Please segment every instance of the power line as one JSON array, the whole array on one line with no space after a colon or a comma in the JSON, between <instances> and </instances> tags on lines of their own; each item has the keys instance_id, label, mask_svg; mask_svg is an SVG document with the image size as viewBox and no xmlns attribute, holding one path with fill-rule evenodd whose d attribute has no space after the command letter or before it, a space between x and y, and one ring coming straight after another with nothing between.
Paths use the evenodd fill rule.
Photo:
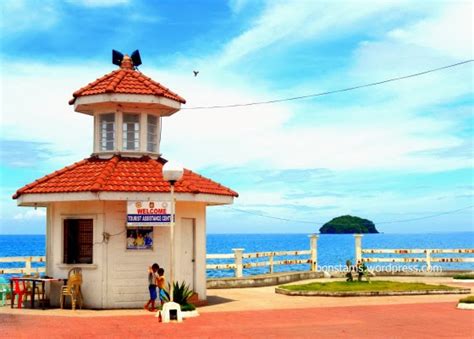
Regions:
<instances>
[{"instance_id":1,"label":"power line","mask_svg":"<svg viewBox=\"0 0 474 339\"><path fill-rule=\"evenodd\" d=\"M270 104L316 97L328 95L338 93L350 91L363 88L375 86L383 84L420 76L431 73L459 66L465 64L470 63L474 61L474 59L464 61L460 62L416 73L397 77L375 82L350 87L346 88L311 94L277 99L265 101L252 102L246 103L240 103L224 105L203 106L187 107L181 108L181 110L215 109L227 108L240 107Z\"/></svg>"},{"instance_id":2,"label":"power line","mask_svg":"<svg viewBox=\"0 0 474 339\"><path fill-rule=\"evenodd\" d=\"M324 224L327 222L315 221L303 220L284 218L275 216L267 215L256 212L240 209L232 207L227 207L227 208L240 212L258 216L261 217L273 219L290 222L296 223L313 224ZM433 218L438 216L456 213L465 210L472 208L474 205L471 205L466 207L454 210L447 211L422 217L413 218L396 220L376 222L373 223L377 225L404 222L408 222L426 219Z\"/></svg>"}]
</instances>

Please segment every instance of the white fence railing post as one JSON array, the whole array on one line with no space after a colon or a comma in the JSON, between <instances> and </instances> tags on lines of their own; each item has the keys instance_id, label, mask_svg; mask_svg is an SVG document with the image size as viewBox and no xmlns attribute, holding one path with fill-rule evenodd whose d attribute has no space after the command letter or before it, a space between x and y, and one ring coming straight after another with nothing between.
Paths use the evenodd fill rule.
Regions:
<instances>
[{"instance_id":1,"label":"white fence railing post","mask_svg":"<svg viewBox=\"0 0 474 339\"><path fill-rule=\"evenodd\" d=\"M311 254L310 252L311 259L310 257L311 262L311 266L310 270L314 272L317 271L317 258L318 254L317 247L317 241L319 237L320 236L316 234L312 234L308 236L310 239L310 248Z\"/></svg>"},{"instance_id":2,"label":"white fence railing post","mask_svg":"<svg viewBox=\"0 0 474 339\"><path fill-rule=\"evenodd\" d=\"M426 267L427 271L431 271L431 250L426 250Z\"/></svg>"},{"instance_id":3,"label":"white fence railing post","mask_svg":"<svg viewBox=\"0 0 474 339\"><path fill-rule=\"evenodd\" d=\"M32 272L32 257L27 257L25 260L25 274L30 275Z\"/></svg>"},{"instance_id":4,"label":"white fence railing post","mask_svg":"<svg viewBox=\"0 0 474 339\"><path fill-rule=\"evenodd\" d=\"M362 260L362 234L354 234L355 240L355 256L356 264L360 261Z\"/></svg>"},{"instance_id":5,"label":"white fence railing post","mask_svg":"<svg viewBox=\"0 0 474 339\"><path fill-rule=\"evenodd\" d=\"M243 275L243 253L244 249L242 248L239 248L235 249L231 249L234 251L235 265L235 277L242 277Z\"/></svg>"},{"instance_id":6,"label":"white fence railing post","mask_svg":"<svg viewBox=\"0 0 474 339\"><path fill-rule=\"evenodd\" d=\"M274 257L272 253L269 257L269 270L270 272L268 273L273 274L274 272Z\"/></svg>"}]
</instances>

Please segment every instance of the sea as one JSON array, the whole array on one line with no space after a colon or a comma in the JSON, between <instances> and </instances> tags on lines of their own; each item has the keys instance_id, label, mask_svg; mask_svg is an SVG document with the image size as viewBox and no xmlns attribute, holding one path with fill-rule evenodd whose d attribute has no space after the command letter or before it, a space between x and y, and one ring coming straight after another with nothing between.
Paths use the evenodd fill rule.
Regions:
<instances>
[{"instance_id":1,"label":"sea","mask_svg":"<svg viewBox=\"0 0 474 339\"><path fill-rule=\"evenodd\" d=\"M230 254L234 248L243 248L245 253L273 251L286 251L309 250L310 244L308 234L207 234L207 254ZM411 249L415 248L448 249L474 248L474 232L459 232L455 233L396 234L365 234L362 238L362 248ZM350 234L338 235L321 234L318 240L318 266L323 267L340 267L345 265L346 260L354 260L354 236ZM0 235L0 257L17 256L45 256L45 235ZM460 270L474 270L474 263L441 263L440 267L445 270L455 269ZM309 270L309 264L302 264L298 265L281 265L275 266L275 272ZM229 277L235 273L231 270L208 270L206 275L210 278ZM250 275L268 273L268 267L258 267L254 268L244 269L244 275ZM207 264L224 263L231 263L233 259L208 259ZM0 268L14 267L13 264L0 263ZM279 257L274 260L297 259L294 257ZM260 258L255 261L269 260L267 258ZM443 254L438 256L446 257L451 255ZM33 266L40 266L43 264L39 263ZM155 260L159 262L159 257Z\"/></svg>"}]
</instances>

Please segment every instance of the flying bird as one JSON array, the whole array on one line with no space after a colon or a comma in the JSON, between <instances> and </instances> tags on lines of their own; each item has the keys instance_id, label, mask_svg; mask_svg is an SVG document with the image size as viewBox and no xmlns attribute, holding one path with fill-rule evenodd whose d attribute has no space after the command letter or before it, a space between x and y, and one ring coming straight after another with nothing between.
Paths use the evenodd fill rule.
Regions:
<instances>
[{"instance_id":1,"label":"flying bird","mask_svg":"<svg viewBox=\"0 0 474 339\"><path fill-rule=\"evenodd\" d=\"M199 71L194 70L193 72L195 77L199 74Z\"/></svg>"}]
</instances>

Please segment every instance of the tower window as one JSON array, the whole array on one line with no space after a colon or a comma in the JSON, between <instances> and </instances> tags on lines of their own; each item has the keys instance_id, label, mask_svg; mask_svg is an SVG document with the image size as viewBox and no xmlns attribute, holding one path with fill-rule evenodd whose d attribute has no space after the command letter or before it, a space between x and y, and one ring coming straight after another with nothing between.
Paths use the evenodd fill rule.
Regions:
<instances>
[{"instance_id":1,"label":"tower window","mask_svg":"<svg viewBox=\"0 0 474 339\"><path fill-rule=\"evenodd\" d=\"M157 153L158 151L158 119L156 116L151 115L147 115L147 151Z\"/></svg>"},{"instance_id":2,"label":"tower window","mask_svg":"<svg viewBox=\"0 0 474 339\"><path fill-rule=\"evenodd\" d=\"M100 147L102 151L113 151L115 147L115 113L109 113L107 114L102 114L100 117Z\"/></svg>"},{"instance_id":3,"label":"tower window","mask_svg":"<svg viewBox=\"0 0 474 339\"><path fill-rule=\"evenodd\" d=\"M138 151L139 149L140 128L139 123L139 115L135 114L124 114L123 119L123 149L131 151Z\"/></svg>"}]
</instances>

